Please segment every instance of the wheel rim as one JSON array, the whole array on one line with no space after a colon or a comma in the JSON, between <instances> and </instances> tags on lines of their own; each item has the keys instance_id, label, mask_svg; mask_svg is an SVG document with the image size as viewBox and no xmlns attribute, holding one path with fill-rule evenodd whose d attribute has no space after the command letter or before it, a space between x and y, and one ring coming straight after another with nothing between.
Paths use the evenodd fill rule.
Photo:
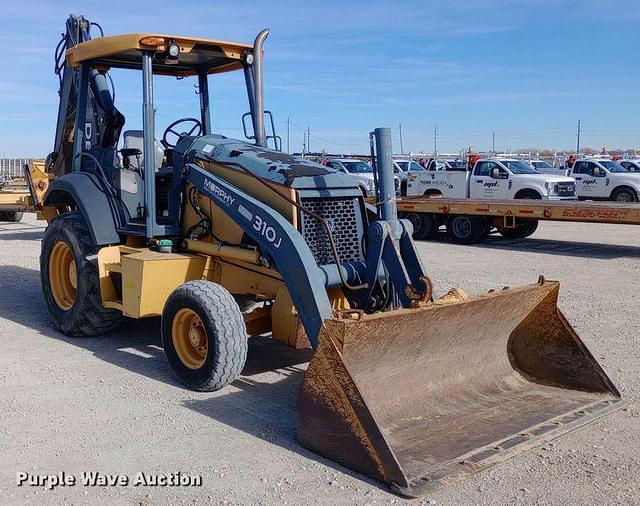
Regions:
<instances>
[{"instance_id":1,"label":"wheel rim","mask_svg":"<svg viewBox=\"0 0 640 506\"><path fill-rule=\"evenodd\" d=\"M616 200L619 202L629 202L632 200L627 192L621 192L616 196Z\"/></svg>"},{"instance_id":2,"label":"wheel rim","mask_svg":"<svg viewBox=\"0 0 640 506\"><path fill-rule=\"evenodd\" d=\"M72 250L65 242L57 241L54 245L49 260L49 282L54 300L60 309L67 311L74 305L76 300L77 280L77 274L76 265Z\"/></svg>"},{"instance_id":3,"label":"wheel rim","mask_svg":"<svg viewBox=\"0 0 640 506\"><path fill-rule=\"evenodd\" d=\"M172 341L177 354L182 363L189 369L198 369L203 365L207 357L208 349L208 341L207 334L201 319L194 311L188 308L183 308L175 314L172 324Z\"/></svg>"},{"instance_id":4,"label":"wheel rim","mask_svg":"<svg viewBox=\"0 0 640 506\"><path fill-rule=\"evenodd\" d=\"M453 223L454 232L456 236L461 238L465 238L469 236L471 232L471 224L469 220L465 218L456 218Z\"/></svg>"}]
</instances>

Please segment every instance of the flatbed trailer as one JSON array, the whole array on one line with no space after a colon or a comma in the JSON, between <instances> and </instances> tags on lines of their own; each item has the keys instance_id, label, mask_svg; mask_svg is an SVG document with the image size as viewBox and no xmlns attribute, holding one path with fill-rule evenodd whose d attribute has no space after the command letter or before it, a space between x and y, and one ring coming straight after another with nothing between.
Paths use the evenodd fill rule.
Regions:
<instances>
[{"instance_id":1,"label":"flatbed trailer","mask_svg":"<svg viewBox=\"0 0 640 506\"><path fill-rule=\"evenodd\" d=\"M640 203L629 203L578 201L508 200L483 200L461 199L430 198L420 197L397 197L397 208L400 215L410 220L414 227L414 237L418 239L433 238L443 224L451 241L462 244L470 244L483 240L495 227L504 237L513 239L527 237L535 231L540 220L553 221L628 224L640 225Z\"/></svg>"}]
</instances>

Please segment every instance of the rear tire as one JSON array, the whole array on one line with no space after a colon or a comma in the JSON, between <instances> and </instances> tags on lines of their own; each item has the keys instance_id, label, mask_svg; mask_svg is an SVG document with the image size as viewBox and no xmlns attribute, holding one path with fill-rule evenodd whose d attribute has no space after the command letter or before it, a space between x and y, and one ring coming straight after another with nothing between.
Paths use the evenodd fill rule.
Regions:
<instances>
[{"instance_id":1,"label":"rear tire","mask_svg":"<svg viewBox=\"0 0 640 506\"><path fill-rule=\"evenodd\" d=\"M638 201L638 195L631 189L625 188L617 190L612 194L612 200L619 202L634 202Z\"/></svg>"},{"instance_id":2,"label":"rear tire","mask_svg":"<svg viewBox=\"0 0 640 506\"><path fill-rule=\"evenodd\" d=\"M447 218L446 226L447 234L450 240L457 244L473 244L480 240L487 229L486 220L482 216L462 215L454 215Z\"/></svg>"},{"instance_id":3,"label":"rear tire","mask_svg":"<svg viewBox=\"0 0 640 506\"><path fill-rule=\"evenodd\" d=\"M525 220L520 220L516 221L516 228L510 228L498 227L498 231L504 238L509 239L520 239L528 237L533 234L536 230L538 226L538 220L530 219Z\"/></svg>"},{"instance_id":4,"label":"rear tire","mask_svg":"<svg viewBox=\"0 0 640 506\"><path fill-rule=\"evenodd\" d=\"M162 317L162 339L166 356L179 381L191 389L199 391L213 391L218 390L234 381L243 369L247 354L247 335L243 316L233 296L223 286L207 281L198 280L185 283L177 288L170 296L166 303Z\"/></svg>"},{"instance_id":5,"label":"rear tire","mask_svg":"<svg viewBox=\"0 0 640 506\"><path fill-rule=\"evenodd\" d=\"M118 327L123 318L121 311L103 308L101 298L97 263L95 257L97 249L93 242L84 218L78 211L56 217L46 230L42 241L40 261L41 284L46 305L54 326L68 336L93 336L106 333Z\"/></svg>"}]
</instances>

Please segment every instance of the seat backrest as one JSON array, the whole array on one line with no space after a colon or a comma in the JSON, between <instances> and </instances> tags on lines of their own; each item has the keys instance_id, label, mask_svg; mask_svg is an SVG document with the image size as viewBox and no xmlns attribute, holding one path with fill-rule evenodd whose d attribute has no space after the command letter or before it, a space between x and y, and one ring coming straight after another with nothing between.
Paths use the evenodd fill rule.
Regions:
<instances>
[{"instance_id":1,"label":"seat backrest","mask_svg":"<svg viewBox=\"0 0 640 506\"><path fill-rule=\"evenodd\" d=\"M144 147L143 130L128 130L123 133L124 143L123 149L135 149L139 150L141 154L137 156L134 155L128 156L128 168L135 170L139 170L143 167L144 159ZM164 157L164 149L161 144L154 140L155 150L155 170L159 169L162 165Z\"/></svg>"}]
</instances>

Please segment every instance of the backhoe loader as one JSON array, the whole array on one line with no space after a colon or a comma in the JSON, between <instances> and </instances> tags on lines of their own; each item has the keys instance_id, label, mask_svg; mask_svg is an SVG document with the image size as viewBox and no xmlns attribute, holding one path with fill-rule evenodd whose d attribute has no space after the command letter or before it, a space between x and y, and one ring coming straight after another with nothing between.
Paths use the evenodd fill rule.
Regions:
<instances>
[{"instance_id":1,"label":"backhoe loader","mask_svg":"<svg viewBox=\"0 0 640 506\"><path fill-rule=\"evenodd\" d=\"M313 346L315 352L304 377L298 400L298 438L304 446L343 465L389 484L399 494L416 497L443 483L477 471L581 425L620 406L619 393L557 307L559 283L539 278L538 283L472 297L457 288L434 301L432 285L413 242L410 222L397 219L389 129L377 128L369 137L375 153L376 206L367 205L356 181L327 167L283 153L263 96L263 45L269 30L260 32L252 45L183 36L143 33L90 38L92 23L80 16L71 16L56 54L60 85L60 102L54 151L48 158L48 171L57 175L46 193L42 210L48 222L40 256L42 288L53 325L66 335L82 337L111 332L128 319L161 316L161 337L168 363L181 383L197 391L219 390L235 380L244 368L249 336L266 333L294 347ZM250 111L242 117L247 139L238 140L215 134L210 115L209 78L228 71L243 71ZM196 81L199 116L176 120L155 140L154 81L169 77ZM108 82L111 68L141 73L143 129L123 131L126 119L117 109Z\"/></svg>"}]
</instances>

